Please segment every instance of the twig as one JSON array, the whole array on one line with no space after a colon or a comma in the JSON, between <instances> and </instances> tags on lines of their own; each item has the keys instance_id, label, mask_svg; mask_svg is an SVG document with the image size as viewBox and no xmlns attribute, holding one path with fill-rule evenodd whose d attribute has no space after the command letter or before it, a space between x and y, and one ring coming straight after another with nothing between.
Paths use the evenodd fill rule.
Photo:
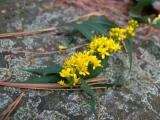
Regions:
<instances>
[{"instance_id":1,"label":"twig","mask_svg":"<svg viewBox=\"0 0 160 120\"><path fill-rule=\"evenodd\" d=\"M92 78L87 80L88 83L93 83L103 81L107 79L104 77L95 77L97 78Z\"/></svg>"},{"instance_id":2,"label":"twig","mask_svg":"<svg viewBox=\"0 0 160 120\"><path fill-rule=\"evenodd\" d=\"M28 84L18 83L14 83L8 82L0 81L0 86L11 87L17 88L28 89L32 89L47 90L51 90L62 89L66 89L69 87L61 86L55 83L51 84ZM93 85L98 84L105 80L105 78L101 77L103 78L95 78L87 80L87 82L89 85L94 83L95 84ZM76 86L79 87L79 85Z\"/></svg>"},{"instance_id":3,"label":"twig","mask_svg":"<svg viewBox=\"0 0 160 120\"><path fill-rule=\"evenodd\" d=\"M98 82L89 83L89 85L93 85L102 84L106 84L106 80Z\"/></svg>"},{"instance_id":4,"label":"twig","mask_svg":"<svg viewBox=\"0 0 160 120\"><path fill-rule=\"evenodd\" d=\"M82 89L78 87L70 88L62 86L56 85L57 86L46 84L26 84L14 83L4 82L0 82L0 86L11 87L25 89L41 90L57 90L55 91L60 90L70 90L68 91L72 90L70 91L75 90L82 90ZM105 88L107 87L92 87L92 89L98 89Z\"/></svg>"},{"instance_id":5,"label":"twig","mask_svg":"<svg viewBox=\"0 0 160 120\"><path fill-rule=\"evenodd\" d=\"M60 86L56 84L30 84L16 83L6 82L0 81L0 86L11 87L19 88L28 89L39 89L43 90L47 89L51 89L64 88L63 86Z\"/></svg>"},{"instance_id":6,"label":"twig","mask_svg":"<svg viewBox=\"0 0 160 120\"><path fill-rule=\"evenodd\" d=\"M20 93L22 94L10 105L8 107L5 111L4 110L0 116L0 119L3 120L8 120L10 115L11 115L18 106L24 97L26 95L24 93Z\"/></svg>"},{"instance_id":7,"label":"twig","mask_svg":"<svg viewBox=\"0 0 160 120\"><path fill-rule=\"evenodd\" d=\"M83 89L76 87L78 88L69 88L55 89L48 89L46 90L53 91L53 90L56 91L67 91L65 90L70 91L79 91L83 90ZM97 89L106 89L108 87L91 87L91 89L94 89L92 90Z\"/></svg>"},{"instance_id":8,"label":"twig","mask_svg":"<svg viewBox=\"0 0 160 120\"><path fill-rule=\"evenodd\" d=\"M44 55L48 55L62 53L66 52L70 50L74 50L79 48L87 46L89 44L81 44L83 45L78 45L74 47L70 48L68 48L61 50L57 50L46 52L36 52L24 51L26 50L22 51L13 51L13 49L10 53L18 55L17 54L27 55L31 55L31 54L35 56Z\"/></svg>"},{"instance_id":9,"label":"twig","mask_svg":"<svg viewBox=\"0 0 160 120\"><path fill-rule=\"evenodd\" d=\"M29 36L37 34L39 34L47 32L52 32L57 30L57 28L53 27L50 28L42 29L29 32L18 32L8 33L4 33L0 34L0 40L7 38L16 37Z\"/></svg>"},{"instance_id":10,"label":"twig","mask_svg":"<svg viewBox=\"0 0 160 120\"><path fill-rule=\"evenodd\" d=\"M87 19L92 16L102 16L109 17L109 16L106 12L102 11L98 12L94 12L87 14L84 15L71 20L66 22L67 23L69 23L77 21L84 19Z\"/></svg>"}]
</instances>

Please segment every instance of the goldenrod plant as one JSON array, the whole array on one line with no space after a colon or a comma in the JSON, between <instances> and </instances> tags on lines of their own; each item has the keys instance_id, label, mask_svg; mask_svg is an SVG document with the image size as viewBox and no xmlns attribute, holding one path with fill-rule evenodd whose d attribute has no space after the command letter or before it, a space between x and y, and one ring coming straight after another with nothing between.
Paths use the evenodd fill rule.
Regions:
<instances>
[{"instance_id":1,"label":"goldenrod plant","mask_svg":"<svg viewBox=\"0 0 160 120\"><path fill-rule=\"evenodd\" d=\"M108 57L112 54L120 51L122 47L121 44L123 42L125 43L128 50L128 52L130 56L130 64L132 60L131 52L132 54L131 43L131 38L135 36L136 29L138 26L138 22L134 20L129 20L128 22L128 26L125 28L121 28L114 25L110 22L109 23L110 29L106 35L96 35L92 37L90 36L86 36L86 38L91 38L90 42L84 51L80 51L74 54L64 61L63 66L48 67L44 68L33 69L29 69L26 71L31 72L40 75L41 75L41 77L33 79L27 80L26 83L55 83L59 85L60 86L68 88L79 87L86 91L91 98L90 105L91 103L91 108L94 113L96 113L96 108L95 110L96 102L96 98L94 94L94 92L89 84L87 84L87 80L90 78L96 77L98 75L103 71L103 69L107 67L108 65L107 66ZM97 25L99 25L98 23L103 24L108 24L105 19L100 18L95 20L99 20L94 23ZM102 83L104 84L99 84L102 85L109 85L106 83ZM81 29L85 29L81 25ZM84 35L89 35L85 33ZM101 31L100 29L97 30Z\"/></svg>"},{"instance_id":2,"label":"goldenrod plant","mask_svg":"<svg viewBox=\"0 0 160 120\"><path fill-rule=\"evenodd\" d=\"M112 28L109 32L109 36L107 37L104 36L94 37L89 44L87 50L80 52L77 53L72 56L68 59L64 61L63 69L61 70L60 75L63 79L59 81L58 80L58 84L66 86L74 86L80 82L81 77L83 77L83 78L88 75L90 75L90 71L93 70L94 70L99 67L103 68L103 64L100 62L104 59L107 59L111 54L117 52L121 50L121 47L120 42L128 39L135 36L135 31L138 26L138 22L134 20L130 20L129 22L128 20L128 27L124 28L120 28L116 27L117 28ZM89 66L92 66L91 70L90 68L89 70Z\"/></svg>"}]
</instances>

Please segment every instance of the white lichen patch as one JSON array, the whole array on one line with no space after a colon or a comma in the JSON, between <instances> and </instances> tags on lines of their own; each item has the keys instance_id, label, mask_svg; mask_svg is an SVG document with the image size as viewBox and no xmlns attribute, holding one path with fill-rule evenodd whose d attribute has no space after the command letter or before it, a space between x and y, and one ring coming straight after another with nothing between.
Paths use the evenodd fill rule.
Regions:
<instances>
[{"instance_id":1,"label":"white lichen patch","mask_svg":"<svg viewBox=\"0 0 160 120\"><path fill-rule=\"evenodd\" d=\"M9 70L6 68L0 68L0 80L6 79L5 78L5 77L8 73Z\"/></svg>"},{"instance_id":2,"label":"white lichen patch","mask_svg":"<svg viewBox=\"0 0 160 120\"><path fill-rule=\"evenodd\" d=\"M79 101L78 103L76 102L72 102L66 103L64 106L65 111L66 109L67 114L75 116L78 116L82 114L83 112L83 116L84 115L90 112L90 105L84 101Z\"/></svg>"},{"instance_id":3,"label":"white lichen patch","mask_svg":"<svg viewBox=\"0 0 160 120\"><path fill-rule=\"evenodd\" d=\"M30 37L25 38L23 41L22 41L25 46L26 46L26 49L33 49L33 46L36 46L36 42L34 42L34 38Z\"/></svg>"},{"instance_id":4,"label":"white lichen patch","mask_svg":"<svg viewBox=\"0 0 160 120\"><path fill-rule=\"evenodd\" d=\"M41 96L41 97L51 94L53 94L54 91L33 91L35 90L32 91L28 93L28 97Z\"/></svg>"},{"instance_id":5,"label":"white lichen patch","mask_svg":"<svg viewBox=\"0 0 160 120\"><path fill-rule=\"evenodd\" d=\"M65 106L65 109L69 115L73 115L76 116L80 115L81 112L80 105L76 103L72 102L69 103L68 102Z\"/></svg>"},{"instance_id":6,"label":"white lichen patch","mask_svg":"<svg viewBox=\"0 0 160 120\"><path fill-rule=\"evenodd\" d=\"M3 48L4 49L11 50L14 46L16 43L16 42L9 39L2 39L4 40L0 40L0 44L1 50Z\"/></svg>"},{"instance_id":7,"label":"white lichen patch","mask_svg":"<svg viewBox=\"0 0 160 120\"><path fill-rule=\"evenodd\" d=\"M98 111L99 119L102 120L107 120L105 119L111 120L115 120L114 116L113 116L109 113L107 112L107 108L103 106L100 106L100 110Z\"/></svg>"},{"instance_id":8,"label":"white lichen patch","mask_svg":"<svg viewBox=\"0 0 160 120\"><path fill-rule=\"evenodd\" d=\"M7 92L11 93L12 94L20 94L22 91L23 90L12 87L4 87L3 89Z\"/></svg>"},{"instance_id":9,"label":"white lichen patch","mask_svg":"<svg viewBox=\"0 0 160 120\"><path fill-rule=\"evenodd\" d=\"M1 93L0 96L0 113L1 113L3 109L4 111L4 107L5 108L14 101L12 99L10 96L5 93Z\"/></svg>"},{"instance_id":10,"label":"white lichen patch","mask_svg":"<svg viewBox=\"0 0 160 120\"><path fill-rule=\"evenodd\" d=\"M40 114L38 117L39 120L70 120L70 118L62 113L61 113L57 111L53 111L45 110L41 113Z\"/></svg>"},{"instance_id":11,"label":"white lichen patch","mask_svg":"<svg viewBox=\"0 0 160 120\"><path fill-rule=\"evenodd\" d=\"M12 118L13 119L18 120L33 119L37 119L38 115L38 109L37 108L40 102L41 102L41 98L37 96L32 97L34 98L28 98L25 102L24 104L23 102L23 106L20 106L16 111Z\"/></svg>"},{"instance_id":12,"label":"white lichen patch","mask_svg":"<svg viewBox=\"0 0 160 120\"><path fill-rule=\"evenodd\" d=\"M27 25L25 26L26 30L24 31L30 31L44 28L51 27L49 26L49 22L51 22L53 20L57 19L60 15L60 14L56 12L54 13L50 13L47 12L43 13L43 14L36 17L36 19L31 23L33 24Z\"/></svg>"}]
</instances>

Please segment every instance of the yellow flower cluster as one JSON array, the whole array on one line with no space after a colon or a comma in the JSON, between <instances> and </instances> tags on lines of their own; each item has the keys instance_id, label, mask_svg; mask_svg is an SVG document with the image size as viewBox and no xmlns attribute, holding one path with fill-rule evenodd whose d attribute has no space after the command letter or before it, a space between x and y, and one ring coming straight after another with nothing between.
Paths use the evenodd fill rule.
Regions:
<instances>
[{"instance_id":1,"label":"yellow flower cluster","mask_svg":"<svg viewBox=\"0 0 160 120\"><path fill-rule=\"evenodd\" d=\"M129 20L128 23L128 27L126 28L117 28L119 27L115 28L112 28L109 32L109 36L115 40L121 41L122 40L126 40L128 38L136 36L135 35L135 30L138 26L138 22L134 20Z\"/></svg>"},{"instance_id":2,"label":"yellow flower cluster","mask_svg":"<svg viewBox=\"0 0 160 120\"><path fill-rule=\"evenodd\" d=\"M125 33L126 33L126 29L120 28L116 27L118 28L112 28L109 32L109 36L114 39L117 40L121 41L119 40L125 40L127 37Z\"/></svg>"},{"instance_id":3,"label":"yellow flower cluster","mask_svg":"<svg viewBox=\"0 0 160 120\"><path fill-rule=\"evenodd\" d=\"M128 26L133 28L134 29L138 28L139 26L138 22L135 20L132 19L128 21Z\"/></svg>"},{"instance_id":4,"label":"yellow flower cluster","mask_svg":"<svg viewBox=\"0 0 160 120\"><path fill-rule=\"evenodd\" d=\"M60 76L67 79L66 83L67 82L71 83L72 86L75 86L79 81L81 76L86 76L90 74L88 68L89 70L89 65L93 66L92 70L93 69L94 70L98 67L102 67L100 58L101 56L101 59L105 59L107 57L111 54L115 52L117 52L121 50L120 41L123 40L127 39L127 38L135 36L135 30L138 26L138 22L134 20L130 20L128 23L128 27L126 28L112 28L109 32L109 37L102 36L93 38L91 43L89 43L88 48L89 49L82 52L79 52L74 55L72 55L69 59L65 60L63 67L63 68L60 73ZM60 85L65 86L66 84L64 80L62 80L57 83Z\"/></svg>"},{"instance_id":5,"label":"yellow flower cluster","mask_svg":"<svg viewBox=\"0 0 160 120\"><path fill-rule=\"evenodd\" d=\"M65 80L61 80L57 82L59 85L64 86L66 85L64 81Z\"/></svg>"},{"instance_id":6,"label":"yellow flower cluster","mask_svg":"<svg viewBox=\"0 0 160 120\"><path fill-rule=\"evenodd\" d=\"M63 77L67 79L68 81L72 82L73 87L74 86L78 83L80 78L77 76L85 76L90 74L88 70L88 67L90 64L93 65L93 70L96 69L96 68L101 66L101 60L98 60L96 56L95 55L91 55L88 51L82 51L84 52L79 52L76 54L72 56L67 60L64 63L64 65L62 71L60 73L61 77ZM62 81L61 83L58 84L62 85Z\"/></svg>"},{"instance_id":7,"label":"yellow flower cluster","mask_svg":"<svg viewBox=\"0 0 160 120\"><path fill-rule=\"evenodd\" d=\"M103 36L101 37L97 37L93 38L92 42L88 45L88 46L90 50L89 50L92 54L96 52L98 52L98 53L101 57L103 60L107 55L108 57L111 53L119 51L121 48L120 44L115 42L112 38L108 38Z\"/></svg>"}]
</instances>

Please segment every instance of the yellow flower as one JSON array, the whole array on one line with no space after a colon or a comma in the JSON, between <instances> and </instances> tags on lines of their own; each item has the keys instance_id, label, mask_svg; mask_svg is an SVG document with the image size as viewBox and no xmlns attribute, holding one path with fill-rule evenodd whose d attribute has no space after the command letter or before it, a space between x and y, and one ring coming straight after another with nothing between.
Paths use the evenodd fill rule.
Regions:
<instances>
[{"instance_id":1,"label":"yellow flower","mask_svg":"<svg viewBox=\"0 0 160 120\"><path fill-rule=\"evenodd\" d=\"M62 45L58 45L58 50L63 50L67 48L68 47L66 47Z\"/></svg>"},{"instance_id":2,"label":"yellow flower","mask_svg":"<svg viewBox=\"0 0 160 120\"><path fill-rule=\"evenodd\" d=\"M115 40L122 41L120 40L125 40L129 37L134 37L135 35L135 29L139 26L137 21L135 20L129 20L128 23L128 27L126 28L121 28L115 27L117 28L112 28L109 32L109 37L113 38Z\"/></svg>"},{"instance_id":3,"label":"yellow flower","mask_svg":"<svg viewBox=\"0 0 160 120\"><path fill-rule=\"evenodd\" d=\"M93 69L95 69L100 66L101 66L101 62L96 56L91 54L90 51L82 51L84 52L79 52L73 55L68 59L64 61L64 65L62 71L61 69L60 76L63 77L68 78L72 80L73 85L75 85L79 82L79 78L78 75L83 76L89 75L90 74L88 70L89 63L93 65Z\"/></svg>"},{"instance_id":4,"label":"yellow flower","mask_svg":"<svg viewBox=\"0 0 160 120\"><path fill-rule=\"evenodd\" d=\"M98 67L99 67L103 66L101 64L101 60L98 60L96 56L92 56L90 59L92 60L90 60L93 65L93 70L94 70Z\"/></svg>"},{"instance_id":5,"label":"yellow flower","mask_svg":"<svg viewBox=\"0 0 160 120\"><path fill-rule=\"evenodd\" d=\"M109 36L114 39L117 40L121 41L119 40L125 40L127 38L126 33L125 35L126 29L124 28L112 28L109 32Z\"/></svg>"},{"instance_id":6,"label":"yellow flower","mask_svg":"<svg viewBox=\"0 0 160 120\"><path fill-rule=\"evenodd\" d=\"M94 37L92 41L88 46L89 49L91 49L89 50L93 52L94 51L100 46L104 45L105 43L106 40L107 42L107 37L103 36L99 37Z\"/></svg>"},{"instance_id":7,"label":"yellow flower","mask_svg":"<svg viewBox=\"0 0 160 120\"><path fill-rule=\"evenodd\" d=\"M134 37L135 35L135 33L134 28L129 26L130 27L126 28L126 33L128 36L129 37Z\"/></svg>"},{"instance_id":8,"label":"yellow flower","mask_svg":"<svg viewBox=\"0 0 160 120\"><path fill-rule=\"evenodd\" d=\"M69 77L73 75L73 69L69 68L65 69L62 69L62 71L60 73L61 76L64 77Z\"/></svg>"},{"instance_id":9,"label":"yellow flower","mask_svg":"<svg viewBox=\"0 0 160 120\"><path fill-rule=\"evenodd\" d=\"M78 78L76 74L74 74L73 79L73 86L74 86L78 83L79 83L80 78Z\"/></svg>"},{"instance_id":10,"label":"yellow flower","mask_svg":"<svg viewBox=\"0 0 160 120\"><path fill-rule=\"evenodd\" d=\"M60 84L58 85L65 86L65 84L64 80L61 80L56 83Z\"/></svg>"},{"instance_id":11,"label":"yellow flower","mask_svg":"<svg viewBox=\"0 0 160 120\"><path fill-rule=\"evenodd\" d=\"M107 50L109 49L105 48L99 47L97 50L100 54L103 60L105 57L105 56L109 56L110 54Z\"/></svg>"},{"instance_id":12,"label":"yellow flower","mask_svg":"<svg viewBox=\"0 0 160 120\"><path fill-rule=\"evenodd\" d=\"M100 37L95 37L92 42L88 45L90 53L93 53L91 54L98 52L102 59L104 59L107 55L108 57L111 53L115 52L118 52L120 49L121 48L119 43L116 43L115 40L111 39L113 38L109 38L102 36ZM119 30L121 29L117 28L115 29ZM117 33L116 35L118 35Z\"/></svg>"},{"instance_id":13,"label":"yellow flower","mask_svg":"<svg viewBox=\"0 0 160 120\"><path fill-rule=\"evenodd\" d=\"M133 28L134 29L138 28L139 24L138 26L138 21L132 19L128 21L128 26Z\"/></svg>"},{"instance_id":14,"label":"yellow flower","mask_svg":"<svg viewBox=\"0 0 160 120\"><path fill-rule=\"evenodd\" d=\"M85 76L90 74L88 71L88 66L78 66L77 69L79 72L79 74Z\"/></svg>"},{"instance_id":15,"label":"yellow flower","mask_svg":"<svg viewBox=\"0 0 160 120\"><path fill-rule=\"evenodd\" d=\"M114 49L113 47L114 52L116 52L120 50L121 50L121 48L120 44L114 44Z\"/></svg>"}]
</instances>

